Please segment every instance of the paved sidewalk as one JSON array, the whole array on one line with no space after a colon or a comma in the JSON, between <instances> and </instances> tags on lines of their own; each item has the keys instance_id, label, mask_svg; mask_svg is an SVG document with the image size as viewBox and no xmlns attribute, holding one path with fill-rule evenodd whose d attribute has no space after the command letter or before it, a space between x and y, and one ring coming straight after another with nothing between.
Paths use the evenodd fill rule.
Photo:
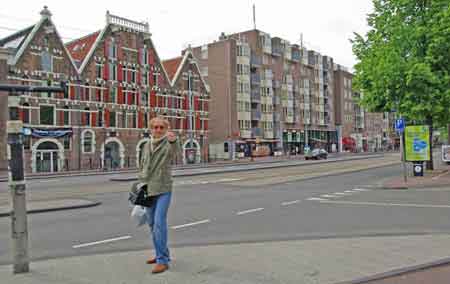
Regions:
<instances>
[{"instance_id":1,"label":"paved sidewalk","mask_svg":"<svg viewBox=\"0 0 450 284\"><path fill-rule=\"evenodd\" d=\"M423 177L419 177L409 176L406 183L404 182L403 177L396 177L382 182L381 187L388 189L395 189L418 188L433 188L446 186L450 185L450 165L439 164L434 171L425 171Z\"/></svg>"},{"instance_id":2,"label":"paved sidewalk","mask_svg":"<svg viewBox=\"0 0 450 284\"><path fill-rule=\"evenodd\" d=\"M16 284L38 284L69 283L73 284L140 283L209 283L220 284L243 283L274 284L278 283L291 284L305 283L330 284L343 282L406 267L439 260L448 257L450 244L450 235L424 235L422 236L378 237L339 239L305 240L276 242L252 243L173 248L172 252L173 262L169 271L160 275L151 275L151 266L145 264L145 260L151 255L151 251L124 252L56 259L35 262L31 264L31 272L27 274L13 275L11 266L0 266L1 283Z\"/></svg>"}]
</instances>

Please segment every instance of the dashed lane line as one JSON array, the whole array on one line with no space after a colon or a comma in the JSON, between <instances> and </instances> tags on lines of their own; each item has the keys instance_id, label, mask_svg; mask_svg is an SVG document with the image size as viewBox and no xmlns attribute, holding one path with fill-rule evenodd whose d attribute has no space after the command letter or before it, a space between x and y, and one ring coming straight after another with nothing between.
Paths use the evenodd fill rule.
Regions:
<instances>
[{"instance_id":1,"label":"dashed lane line","mask_svg":"<svg viewBox=\"0 0 450 284\"><path fill-rule=\"evenodd\" d=\"M109 243L121 240L124 240L132 238L131 236L127 235L128 236L123 236L109 239L98 241L87 243L80 244L72 246L74 249L86 247L95 245Z\"/></svg>"},{"instance_id":2,"label":"dashed lane line","mask_svg":"<svg viewBox=\"0 0 450 284\"><path fill-rule=\"evenodd\" d=\"M264 210L264 208L260 207L262 208L257 208L241 211L237 212L236 215L243 215L256 212Z\"/></svg>"},{"instance_id":3,"label":"dashed lane line","mask_svg":"<svg viewBox=\"0 0 450 284\"><path fill-rule=\"evenodd\" d=\"M302 201L298 200L292 200L294 201L290 201L282 202L281 204L282 206L286 206L299 203Z\"/></svg>"},{"instance_id":4,"label":"dashed lane line","mask_svg":"<svg viewBox=\"0 0 450 284\"><path fill-rule=\"evenodd\" d=\"M190 223L183 224L181 225L173 226L170 228L177 230L175 229L179 229L193 226L201 224L203 224L211 222L209 219L205 219L203 220L202 220Z\"/></svg>"}]
</instances>

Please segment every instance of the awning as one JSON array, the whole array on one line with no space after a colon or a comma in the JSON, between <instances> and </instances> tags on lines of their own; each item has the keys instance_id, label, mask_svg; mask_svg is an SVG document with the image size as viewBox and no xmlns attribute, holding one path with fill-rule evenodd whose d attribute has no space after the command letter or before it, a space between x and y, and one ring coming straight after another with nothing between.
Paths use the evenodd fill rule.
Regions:
<instances>
[{"instance_id":1,"label":"awning","mask_svg":"<svg viewBox=\"0 0 450 284\"><path fill-rule=\"evenodd\" d=\"M72 136L73 132L72 128L23 128L23 134L26 136L31 136L35 138L59 138L67 136Z\"/></svg>"}]
</instances>

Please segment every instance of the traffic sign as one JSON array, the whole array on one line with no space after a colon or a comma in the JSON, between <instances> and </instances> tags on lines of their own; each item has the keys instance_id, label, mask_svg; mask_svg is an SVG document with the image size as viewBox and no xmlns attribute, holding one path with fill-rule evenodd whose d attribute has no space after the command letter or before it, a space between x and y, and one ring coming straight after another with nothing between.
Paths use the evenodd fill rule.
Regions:
<instances>
[{"instance_id":1,"label":"traffic sign","mask_svg":"<svg viewBox=\"0 0 450 284\"><path fill-rule=\"evenodd\" d=\"M397 132L402 133L404 131L405 127L405 120L402 118L398 119L396 119L395 124L395 128Z\"/></svg>"}]
</instances>

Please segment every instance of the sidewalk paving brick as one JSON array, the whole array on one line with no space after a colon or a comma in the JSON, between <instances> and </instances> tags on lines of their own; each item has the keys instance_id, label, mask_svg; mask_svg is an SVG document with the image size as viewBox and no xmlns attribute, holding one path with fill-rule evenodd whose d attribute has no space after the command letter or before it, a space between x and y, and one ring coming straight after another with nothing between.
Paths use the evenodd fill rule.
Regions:
<instances>
[{"instance_id":1,"label":"sidewalk paving brick","mask_svg":"<svg viewBox=\"0 0 450 284\"><path fill-rule=\"evenodd\" d=\"M40 261L31 264L31 272L27 274L13 275L10 266L0 266L0 274L5 284L42 284L63 283L82 284L93 283L97 284L116 283L210 283L219 284L244 283L275 284L279 283L292 284L304 283L333 284L373 275L400 268L438 260L447 257L450 239L448 235L410 236L307 240L276 242L252 243L172 248L173 262L169 271L160 275L151 275L151 266L145 264L145 260L152 255L151 251L135 251L73 257Z\"/></svg>"}]
</instances>

